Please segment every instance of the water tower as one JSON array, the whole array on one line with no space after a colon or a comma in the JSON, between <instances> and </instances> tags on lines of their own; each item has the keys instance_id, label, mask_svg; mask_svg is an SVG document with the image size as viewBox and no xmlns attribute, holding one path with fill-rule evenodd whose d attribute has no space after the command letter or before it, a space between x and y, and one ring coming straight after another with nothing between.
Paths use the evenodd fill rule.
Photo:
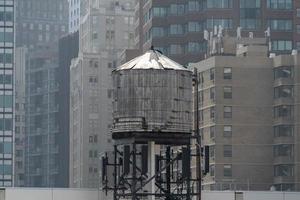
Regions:
<instances>
[{"instance_id":1,"label":"water tower","mask_svg":"<svg viewBox=\"0 0 300 200\"><path fill-rule=\"evenodd\" d=\"M163 55L158 51L151 49L144 54L126 63L112 72L114 88L113 119L112 136L115 142L114 153L114 159L103 158L102 180L105 190L110 189L114 191L114 199L132 199L134 200L144 198L153 199L157 198L170 199L191 199L193 195L198 195L192 189L195 181L200 181L191 178L191 174L190 165L192 156L191 151L192 123L192 89L193 73L187 69ZM113 184L109 185L109 179L107 172L109 167L113 167Z\"/></svg>"}]
</instances>

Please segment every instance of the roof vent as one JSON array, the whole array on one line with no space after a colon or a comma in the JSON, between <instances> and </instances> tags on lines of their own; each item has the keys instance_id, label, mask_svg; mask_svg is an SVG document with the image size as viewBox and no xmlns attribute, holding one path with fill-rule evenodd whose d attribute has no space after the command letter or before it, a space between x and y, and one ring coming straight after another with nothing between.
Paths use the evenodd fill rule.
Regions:
<instances>
[{"instance_id":1,"label":"roof vent","mask_svg":"<svg viewBox=\"0 0 300 200\"><path fill-rule=\"evenodd\" d=\"M291 55L297 55L298 53L299 52L295 49L293 49Z\"/></svg>"}]
</instances>

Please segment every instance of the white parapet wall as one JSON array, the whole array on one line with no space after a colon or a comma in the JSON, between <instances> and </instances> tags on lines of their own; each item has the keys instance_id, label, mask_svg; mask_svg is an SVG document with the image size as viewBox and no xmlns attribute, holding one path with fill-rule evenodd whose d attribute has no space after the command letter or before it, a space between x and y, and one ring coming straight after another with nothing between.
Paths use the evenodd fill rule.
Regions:
<instances>
[{"instance_id":1,"label":"white parapet wall","mask_svg":"<svg viewBox=\"0 0 300 200\"><path fill-rule=\"evenodd\" d=\"M0 200L113 200L111 195L107 196L101 191L96 190L84 189L68 189L32 188L4 188L0 190ZM264 191L260 192L256 191L240 191L236 192L232 191L203 191L202 200L300 200L300 192L276 192Z\"/></svg>"},{"instance_id":2,"label":"white parapet wall","mask_svg":"<svg viewBox=\"0 0 300 200\"><path fill-rule=\"evenodd\" d=\"M202 200L300 200L300 192L281 192L261 191L240 191L236 192L232 191L203 191Z\"/></svg>"},{"instance_id":3,"label":"white parapet wall","mask_svg":"<svg viewBox=\"0 0 300 200\"><path fill-rule=\"evenodd\" d=\"M5 191L5 199L1 199L0 195L0 200L105 200L104 196L102 192L97 190L81 189L52 189L44 188L46 189L38 188L6 188Z\"/></svg>"}]
</instances>

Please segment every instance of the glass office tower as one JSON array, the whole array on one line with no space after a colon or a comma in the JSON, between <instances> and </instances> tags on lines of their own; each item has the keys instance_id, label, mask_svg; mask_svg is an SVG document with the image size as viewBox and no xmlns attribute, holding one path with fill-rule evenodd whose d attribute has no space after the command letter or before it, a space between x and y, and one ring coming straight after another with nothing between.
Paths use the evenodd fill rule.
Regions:
<instances>
[{"instance_id":1,"label":"glass office tower","mask_svg":"<svg viewBox=\"0 0 300 200\"><path fill-rule=\"evenodd\" d=\"M14 49L14 0L0 0L0 187L9 187L13 185L13 139L14 135L13 124L14 115L13 110L13 81Z\"/></svg>"}]
</instances>

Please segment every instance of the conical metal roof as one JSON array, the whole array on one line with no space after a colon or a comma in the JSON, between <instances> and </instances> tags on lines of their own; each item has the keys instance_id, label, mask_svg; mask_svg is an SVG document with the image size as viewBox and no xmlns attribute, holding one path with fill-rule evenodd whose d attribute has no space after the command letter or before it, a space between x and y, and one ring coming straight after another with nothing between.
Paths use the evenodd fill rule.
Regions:
<instances>
[{"instance_id":1,"label":"conical metal roof","mask_svg":"<svg viewBox=\"0 0 300 200\"><path fill-rule=\"evenodd\" d=\"M154 50L150 50L138 57L137 57L126 63L117 68L116 71L122 70L139 69L160 69L165 70L163 69L170 70L188 70L181 65L165 56L161 53L158 51Z\"/></svg>"}]
</instances>

